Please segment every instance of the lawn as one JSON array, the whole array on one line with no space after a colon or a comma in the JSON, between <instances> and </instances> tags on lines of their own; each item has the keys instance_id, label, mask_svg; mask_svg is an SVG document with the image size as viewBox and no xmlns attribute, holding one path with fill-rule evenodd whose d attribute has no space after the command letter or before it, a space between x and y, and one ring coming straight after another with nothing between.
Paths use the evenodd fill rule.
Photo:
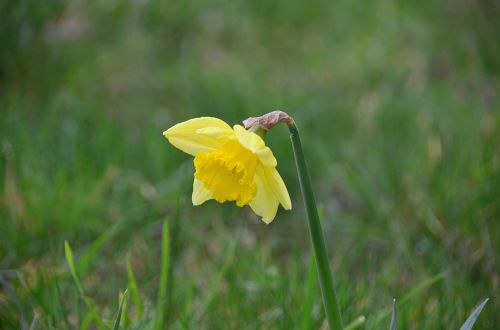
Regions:
<instances>
[{"instance_id":1,"label":"lawn","mask_svg":"<svg viewBox=\"0 0 500 330\"><path fill-rule=\"evenodd\" d=\"M93 310L105 326L112 326L117 314L121 294L128 288L121 325L128 329L310 329L326 328L319 287L312 259L306 219L287 128L278 126L265 136L292 198L293 210L280 210L273 223L266 225L248 208L211 201L195 208L191 203L193 159L171 146L161 133L178 122L201 116L219 117L232 125L279 108L293 116L299 127L319 208L344 324L365 316L360 329L388 329L393 298L397 300L399 329L458 329L477 304L490 297L474 329L498 329L500 321L500 229L500 6L493 1L409 2L381 1L205 1L28 1L0 0L0 329L96 329ZM74 269L84 296L73 278L65 254L65 240L73 253ZM162 267L162 237L168 237L168 268Z\"/></svg>"}]
</instances>

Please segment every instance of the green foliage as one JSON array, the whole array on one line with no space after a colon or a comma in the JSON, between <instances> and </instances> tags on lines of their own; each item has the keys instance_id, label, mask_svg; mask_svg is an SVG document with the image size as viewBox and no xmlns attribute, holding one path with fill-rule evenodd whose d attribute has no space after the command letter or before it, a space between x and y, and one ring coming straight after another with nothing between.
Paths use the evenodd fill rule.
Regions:
<instances>
[{"instance_id":1,"label":"green foliage","mask_svg":"<svg viewBox=\"0 0 500 330\"><path fill-rule=\"evenodd\" d=\"M498 5L492 1L415 2L281 1L28 1L0 0L0 322L2 329L68 329L97 327L112 328L117 319L116 295L129 287L131 299L123 304L121 328L154 329L160 311L165 327L195 329L320 328L324 322L320 293L310 261L307 229L288 133L284 127L271 131L266 138L278 160L278 167L292 195L293 211L280 211L271 226L263 225L249 209L209 202L196 208L190 202L193 168L190 158L171 147L160 134L174 123L197 116L215 116L232 123L279 108L293 115L299 126L317 200L323 210L321 218L344 323L367 329L388 328L392 296L397 299L399 329L459 329L480 297L492 298L477 320L474 329L495 329L500 323L500 302L494 294L499 291L500 247L500 125L499 74L500 63ZM169 218L169 260L165 267L162 222ZM158 309L159 296L167 304Z\"/></svg>"},{"instance_id":2,"label":"green foliage","mask_svg":"<svg viewBox=\"0 0 500 330\"><path fill-rule=\"evenodd\" d=\"M397 310L396 301L394 298L393 302L392 313L391 315L390 330L397 330Z\"/></svg>"},{"instance_id":3,"label":"green foliage","mask_svg":"<svg viewBox=\"0 0 500 330\"><path fill-rule=\"evenodd\" d=\"M112 329L115 330L119 330L120 328L120 324L122 320L122 315L124 308L125 302L126 304L127 295L128 291L125 291L122 298L121 299L117 315Z\"/></svg>"},{"instance_id":4,"label":"green foliage","mask_svg":"<svg viewBox=\"0 0 500 330\"><path fill-rule=\"evenodd\" d=\"M70 246L66 240L64 245L65 251L66 260L72 277L81 297L89 311L85 318L88 322L95 321L99 328L103 328L104 325L99 315L94 306L90 300L85 294L81 284L77 276L74 263L72 250L71 250ZM88 328L86 326L82 328Z\"/></svg>"},{"instance_id":5,"label":"green foliage","mask_svg":"<svg viewBox=\"0 0 500 330\"><path fill-rule=\"evenodd\" d=\"M167 295L167 281L169 265L169 258L170 240L169 225L168 220L163 220L162 230L161 267L159 289L156 310L156 329L160 330L164 328L166 323L165 316L165 311L167 304L171 303L166 301Z\"/></svg>"}]
</instances>

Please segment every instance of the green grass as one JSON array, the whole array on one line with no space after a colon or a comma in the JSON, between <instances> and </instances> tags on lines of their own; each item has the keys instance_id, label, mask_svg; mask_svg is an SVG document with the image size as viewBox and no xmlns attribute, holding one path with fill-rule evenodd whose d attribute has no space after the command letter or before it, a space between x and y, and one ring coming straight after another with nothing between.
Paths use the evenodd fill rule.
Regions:
<instances>
[{"instance_id":1,"label":"green grass","mask_svg":"<svg viewBox=\"0 0 500 330\"><path fill-rule=\"evenodd\" d=\"M320 1L310 4L300 1L105 1L46 1L42 4L7 0L0 3L0 329L67 329L96 327L90 304L107 327L112 328L117 319L120 293L128 288L129 296L119 317L129 329L152 329L160 318L173 329L319 329L324 323L320 292L310 258L307 226L287 130L283 126L268 133L267 140L278 160L278 167L292 195L293 211L280 211L275 221L267 227L248 209L211 202L196 208L190 202L193 168L191 159L168 144L161 133L171 125L196 116L217 116L232 124L277 108L289 112L298 121L320 212L345 325L365 316L361 329L389 329L393 297L396 301L399 329L459 329L478 303L490 297L476 324L476 329L495 329L500 323L500 272L500 86L499 6L489 1L470 2L462 0L441 4L431 0L416 3ZM162 269L162 223L169 218L168 270ZM65 240L71 247L74 264L70 272L65 256ZM158 309L157 302L166 300L166 307Z\"/></svg>"}]
</instances>

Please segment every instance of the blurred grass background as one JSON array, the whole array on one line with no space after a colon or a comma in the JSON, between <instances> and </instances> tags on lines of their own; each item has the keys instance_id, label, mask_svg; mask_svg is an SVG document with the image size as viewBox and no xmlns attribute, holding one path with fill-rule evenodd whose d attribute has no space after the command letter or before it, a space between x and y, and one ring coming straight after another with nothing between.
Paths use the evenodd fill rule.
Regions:
<instances>
[{"instance_id":1,"label":"blurred grass background","mask_svg":"<svg viewBox=\"0 0 500 330\"><path fill-rule=\"evenodd\" d=\"M321 213L345 323L364 314L366 329L387 328L389 320L380 318L393 301L410 293L411 298L398 308L401 329L458 329L474 306L485 297L492 298L477 322L477 329L494 329L500 325L500 224L500 81L500 6L493 0L474 0L401 2L391 1L183 1L171 2L151 0L119 1L30 1L0 0L0 329L84 327L87 310L71 278L64 257L64 239L71 244L84 290L105 320L112 320L118 307L118 293L130 285L125 264L128 259L138 285L140 306L129 300L126 321L130 328L152 328L160 276L161 224L168 217L171 235L171 261L166 323L175 328L202 329L318 329L323 323L320 294L309 260L309 240L286 128L275 128L267 137L294 202L293 212L279 212L275 221L267 227L247 208L211 202L196 208L190 203L193 167L190 157L173 148L160 134L173 124L197 116L216 116L232 124L279 108L294 115L301 131ZM425 281L434 282L421 290L417 289Z\"/></svg>"}]
</instances>

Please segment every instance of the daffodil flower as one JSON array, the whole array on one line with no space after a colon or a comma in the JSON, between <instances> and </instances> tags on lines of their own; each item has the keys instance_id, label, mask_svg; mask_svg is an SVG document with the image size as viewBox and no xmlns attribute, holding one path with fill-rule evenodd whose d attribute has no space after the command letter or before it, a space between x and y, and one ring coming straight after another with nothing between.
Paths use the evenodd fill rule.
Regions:
<instances>
[{"instance_id":1,"label":"daffodil flower","mask_svg":"<svg viewBox=\"0 0 500 330\"><path fill-rule=\"evenodd\" d=\"M230 126L222 120L211 117L201 117L185 121L174 126L163 133L173 146L193 156L195 169L192 198L193 205L202 205L206 200L214 199L218 202L235 201L240 208L248 204L256 214L260 216L265 223L270 223L275 217L280 203L284 209L291 210L291 203L288 191L281 177L276 169L277 161L269 147L267 147L261 137L239 125Z\"/></svg>"}]
</instances>

